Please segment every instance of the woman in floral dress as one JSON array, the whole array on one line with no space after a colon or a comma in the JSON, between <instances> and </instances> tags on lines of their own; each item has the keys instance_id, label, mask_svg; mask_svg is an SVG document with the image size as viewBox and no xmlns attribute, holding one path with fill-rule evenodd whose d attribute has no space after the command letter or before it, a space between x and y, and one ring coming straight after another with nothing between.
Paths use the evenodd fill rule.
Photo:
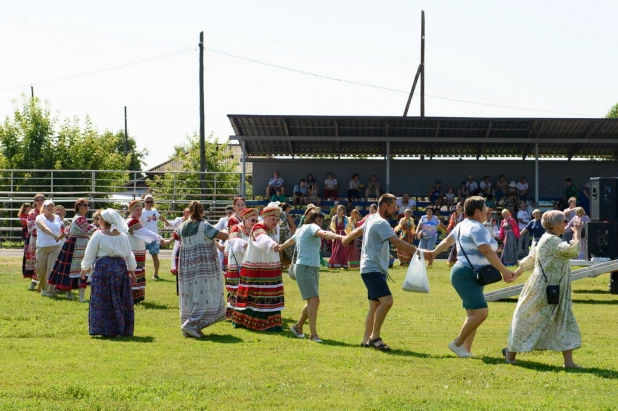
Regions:
<instances>
[{"instance_id":1,"label":"woman in floral dress","mask_svg":"<svg viewBox=\"0 0 618 411\"><path fill-rule=\"evenodd\" d=\"M573 362L573 350L581 347L581 338L580 331L572 310L570 259L576 257L580 251L581 224L572 225L575 239L568 242L562 241L560 237L565 231L566 220L562 211L552 210L543 214L542 223L547 232L542 236L540 241L520 263L520 267L514 274L519 275L525 270L535 269L526 282L517 303L508 337L508 346L503 351L507 363L515 363L516 353L537 350L547 350L563 352L565 368L581 368ZM547 285L559 285L559 304L548 304L546 290Z\"/></svg>"},{"instance_id":2,"label":"woman in floral dress","mask_svg":"<svg viewBox=\"0 0 618 411\"><path fill-rule=\"evenodd\" d=\"M415 237L415 223L412 217L412 212L410 208L404 210L404 217L400 220L398 224L394 230L396 233L400 233L399 237L403 240L409 244L413 244ZM408 266L411 260L411 254L397 248L397 253L399 261L401 266Z\"/></svg>"}]
</instances>

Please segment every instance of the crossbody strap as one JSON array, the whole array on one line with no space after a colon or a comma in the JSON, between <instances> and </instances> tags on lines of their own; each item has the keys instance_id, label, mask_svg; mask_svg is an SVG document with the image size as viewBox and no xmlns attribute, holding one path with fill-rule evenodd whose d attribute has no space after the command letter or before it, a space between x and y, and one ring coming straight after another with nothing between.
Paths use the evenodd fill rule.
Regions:
<instances>
[{"instance_id":1,"label":"crossbody strap","mask_svg":"<svg viewBox=\"0 0 618 411\"><path fill-rule=\"evenodd\" d=\"M547 277L541 264L540 259L537 259L537 260L539 264L540 269L541 267L541 271L548 285L549 285L549 281ZM564 273L563 276L561 276L559 281L558 282L559 285L561 281L564 276Z\"/></svg>"},{"instance_id":2,"label":"crossbody strap","mask_svg":"<svg viewBox=\"0 0 618 411\"><path fill-rule=\"evenodd\" d=\"M470 261L461 243L459 237L460 237L461 225L458 230L457 240L459 244L460 248L472 270L476 271Z\"/></svg>"}]
</instances>

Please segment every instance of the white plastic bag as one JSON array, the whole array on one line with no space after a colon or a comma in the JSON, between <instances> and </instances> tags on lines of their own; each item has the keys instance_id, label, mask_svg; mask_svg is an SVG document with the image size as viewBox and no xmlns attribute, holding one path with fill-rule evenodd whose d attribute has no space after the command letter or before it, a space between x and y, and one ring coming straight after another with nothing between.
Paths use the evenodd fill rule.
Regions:
<instances>
[{"instance_id":1,"label":"white plastic bag","mask_svg":"<svg viewBox=\"0 0 618 411\"><path fill-rule=\"evenodd\" d=\"M423 254L418 249L412 257L404 281L402 288L404 291L424 293L429 293L429 286L426 268Z\"/></svg>"}]
</instances>

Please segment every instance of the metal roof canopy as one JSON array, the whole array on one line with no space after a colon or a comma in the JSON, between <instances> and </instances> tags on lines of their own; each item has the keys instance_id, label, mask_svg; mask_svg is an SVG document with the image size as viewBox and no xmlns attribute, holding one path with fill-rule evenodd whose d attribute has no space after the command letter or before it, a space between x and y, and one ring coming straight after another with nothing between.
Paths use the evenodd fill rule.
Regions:
<instances>
[{"instance_id":1,"label":"metal roof canopy","mask_svg":"<svg viewBox=\"0 0 618 411\"><path fill-rule=\"evenodd\" d=\"M242 172L241 193L245 194L245 167L247 158L253 156L335 156L380 156L386 159L386 190L390 192L390 159L396 157L422 156L435 157L518 157L524 158L535 155L535 198L539 199L539 158L573 157L618 159L618 119L504 118L412 117L340 116L230 115L228 117L236 134L228 138L239 141L242 147Z\"/></svg>"},{"instance_id":2,"label":"metal roof canopy","mask_svg":"<svg viewBox=\"0 0 618 411\"><path fill-rule=\"evenodd\" d=\"M538 144L538 154L540 158L560 157L573 158L600 157L618 159L618 119L504 118L407 117L339 116L228 115L236 135L230 136L230 140L246 141L246 156L387 156L386 142L390 143L389 157L425 156L430 158L437 157L526 157L535 155L535 144Z\"/></svg>"}]
</instances>

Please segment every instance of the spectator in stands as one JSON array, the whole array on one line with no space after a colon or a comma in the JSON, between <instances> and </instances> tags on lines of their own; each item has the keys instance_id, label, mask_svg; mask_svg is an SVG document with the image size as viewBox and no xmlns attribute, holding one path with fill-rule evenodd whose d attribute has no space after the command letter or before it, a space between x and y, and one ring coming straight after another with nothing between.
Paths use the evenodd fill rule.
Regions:
<instances>
[{"instance_id":1,"label":"spectator in stands","mask_svg":"<svg viewBox=\"0 0 618 411\"><path fill-rule=\"evenodd\" d=\"M535 209L532 213L533 218L520 233L520 237L529 233L532 238L531 248L534 248L545 232L545 229L542 225L541 219L542 215L541 210Z\"/></svg>"},{"instance_id":2,"label":"spectator in stands","mask_svg":"<svg viewBox=\"0 0 618 411\"><path fill-rule=\"evenodd\" d=\"M306 205L308 202L307 197L308 199L308 188L304 179L301 179L298 184L294 186L293 191L294 196L293 199L294 206L297 210L300 205Z\"/></svg>"},{"instance_id":3,"label":"spectator in stands","mask_svg":"<svg viewBox=\"0 0 618 411\"><path fill-rule=\"evenodd\" d=\"M170 223L154 208L154 197L148 193L144 198L145 207L142 212L140 220L141 225L156 235L159 235L157 221L162 221L165 225ZM160 239L146 244L146 248L152 257L154 268L154 272L153 279L158 280L159 276L158 275L160 264L158 256L160 249Z\"/></svg>"},{"instance_id":4,"label":"spectator in stands","mask_svg":"<svg viewBox=\"0 0 618 411\"><path fill-rule=\"evenodd\" d=\"M591 221L589 217L586 213L583 207L575 207L575 217L567 224L566 229L568 229L572 232L574 232L573 229L574 226L581 226L580 237L581 237L580 242L581 249L580 253L576 259L585 260L587 252L586 245L585 234L586 236L585 223Z\"/></svg>"},{"instance_id":5,"label":"spectator in stands","mask_svg":"<svg viewBox=\"0 0 618 411\"><path fill-rule=\"evenodd\" d=\"M495 191L494 193L496 200L500 201L499 200L505 197L507 188L508 187L508 183L505 176L501 175L495 185Z\"/></svg>"},{"instance_id":6,"label":"spectator in stands","mask_svg":"<svg viewBox=\"0 0 618 411\"><path fill-rule=\"evenodd\" d=\"M324 182L324 200L338 200L338 181L334 178L334 174L331 172L327 172L327 178Z\"/></svg>"},{"instance_id":7,"label":"spectator in stands","mask_svg":"<svg viewBox=\"0 0 618 411\"><path fill-rule=\"evenodd\" d=\"M517 213L517 217L518 227L520 231L520 236L518 240L518 257L522 257L528 254L528 249L530 237L530 233L528 232L523 233L522 231L524 230L530 221L531 217L527 210L526 202L522 201L520 203L520 208Z\"/></svg>"},{"instance_id":8,"label":"spectator in stands","mask_svg":"<svg viewBox=\"0 0 618 411\"><path fill-rule=\"evenodd\" d=\"M584 209L586 214L589 215L590 213L590 183L586 182L588 183L585 183L583 188L580 193L579 198L579 202L580 206Z\"/></svg>"},{"instance_id":9,"label":"spectator in stands","mask_svg":"<svg viewBox=\"0 0 618 411\"><path fill-rule=\"evenodd\" d=\"M492 185L490 181L490 177L485 175L483 179L480 183L480 194L487 199L490 200L493 198L492 189Z\"/></svg>"},{"instance_id":10,"label":"spectator in stands","mask_svg":"<svg viewBox=\"0 0 618 411\"><path fill-rule=\"evenodd\" d=\"M404 193L402 197L398 197L396 201L397 206L399 211L398 212L398 218L403 218L406 210L408 209L413 210L416 206L416 201L410 197L409 193Z\"/></svg>"},{"instance_id":11,"label":"spectator in stands","mask_svg":"<svg viewBox=\"0 0 618 411\"><path fill-rule=\"evenodd\" d=\"M281 188L281 193L284 194L285 190L284 185L284 181L280 176L280 175L279 171L275 171L273 177L269 179L269 181L268 185L266 189L266 197L267 199L271 198L271 196L275 191L276 188Z\"/></svg>"},{"instance_id":12,"label":"spectator in stands","mask_svg":"<svg viewBox=\"0 0 618 411\"><path fill-rule=\"evenodd\" d=\"M355 173L349 183L348 198L349 200L356 201L360 198L360 191L358 191L362 188L362 184L360 183L359 174Z\"/></svg>"},{"instance_id":13,"label":"spectator in stands","mask_svg":"<svg viewBox=\"0 0 618 411\"><path fill-rule=\"evenodd\" d=\"M453 208L455 208L455 195L452 187L448 187L448 190L445 196L445 199L448 211L452 211Z\"/></svg>"},{"instance_id":14,"label":"spectator in stands","mask_svg":"<svg viewBox=\"0 0 618 411\"><path fill-rule=\"evenodd\" d=\"M434 207L428 206L426 209L426 215L422 216L420 220L416 231L417 233L417 237L420 241L419 248L430 251L433 250L438 237L438 228L446 229L445 228L438 217L434 215ZM432 266L432 260L428 261L428 266Z\"/></svg>"},{"instance_id":15,"label":"spectator in stands","mask_svg":"<svg viewBox=\"0 0 618 411\"><path fill-rule=\"evenodd\" d=\"M525 202L528 200L528 192L529 186L527 182L526 177L522 176L519 181L516 185L516 187L518 191L519 200Z\"/></svg>"},{"instance_id":16,"label":"spectator in stands","mask_svg":"<svg viewBox=\"0 0 618 411\"><path fill-rule=\"evenodd\" d=\"M307 201L318 206L320 205L321 201L319 198L319 193L318 188L315 182L311 182L313 183L308 183L308 186Z\"/></svg>"},{"instance_id":17,"label":"spectator in stands","mask_svg":"<svg viewBox=\"0 0 618 411\"><path fill-rule=\"evenodd\" d=\"M379 198L380 196L380 185L377 179L376 175L372 175L368 183L366 190L366 198Z\"/></svg>"},{"instance_id":18,"label":"spectator in stands","mask_svg":"<svg viewBox=\"0 0 618 411\"><path fill-rule=\"evenodd\" d=\"M442 205L443 195L442 197L441 182L440 180L436 180L434 185L430 190L428 195L429 201L431 206L438 206L438 207Z\"/></svg>"},{"instance_id":19,"label":"spectator in stands","mask_svg":"<svg viewBox=\"0 0 618 411\"><path fill-rule=\"evenodd\" d=\"M505 206L513 216L516 213L518 209L518 204L519 192L517 188L517 184L515 181L511 181L508 186L505 204Z\"/></svg>"},{"instance_id":20,"label":"spectator in stands","mask_svg":"<svg viewBox=\"0 0 618 411\"><path fill-rule=\"evenodd\" d=\"M563 211L565 217L568 223L570 223L572 219L576 216L576 198L571 196L568 200L568 208ZM564 241L570 242L573 238L573 232L571 228L566 228L563 235Z\"/></svg>"},{"instance_id":21,"label":"spectator in stands","mask_svg":"<svg viewBox=\"0 0 618 411\"><path fill-rule=\"evenodd\" d=\"M501 223L498 239L504 242L503 245L503 250L500 259L505 266L512 266L517 264L517 242L520 236L519 227L515 219L511 217L511 212L505 208L502 211L502 215L503 219Z\"/></svg>"},{"instance_id":22,"label":"spectator in stands","mask_svg":"<svg viewBox=\"0 0 618 411\"><path fill-rule=\"evenodd\" d=\"M458 201L461 202L465 201L470 195L470 194L466 185L466 182L461 182L460 187L457 193Z\"/></svg>"},{"instance_id":23,"label":"spectator in stands","mask_svg":"<svg viewBox=\"0 0 618 411\"><path fill-rule=\"evenodd\" d=\"M572 178L567 178L566 180L565 199L575 198L578 194L577 188L576 188L571 179Z\"/></svg>"},{"instance_id":24,"label":"spectator in stands","mask_svg":"<svg viewBox=\"0 0 618 411\"><path fill-rule=\"evenodd\" d=\"M476 196L478 193L478 189L479 191L478 185L474 180L474 174L473 176L472 174L468 176L468 180L466 182L466 187L469 193L469 196Z\"/></svg>"},{"instance_id":25,"label":"spectator in stands","mask_svg":"<svg viewBox=\"0 0 618 411\"><path fill-rule=\"evenodd\" d=\"M311 174L309 174L307 178L307 186L313 184L317 185L316 181L313 175Z\"/></svg>"},{"instance_id":26,"label":"spectator in stands","mask_svg":"<svg viewBox=\"0 0 618 411\"><path fill-rule=\"evenodd\" d=\"M282 187L276 187L275 189L275 193L271 196L270 201L271 202L278 202L283 203L281 202L286 202L287 200L285 196L282 191Z\"/></svg>"},{"instance_id":27,"label":"spectator in stands","mask_svg":"<svg viewBox=\"0 0 618 411\"><path fill-rule=\"evenodd\" d=\"M528 206L527 204L527 209L528 213L532 216L533 211L536 209L537 209L537 205L535 201L534 200L530 200Z\"/></svg>"}]
</instances>

